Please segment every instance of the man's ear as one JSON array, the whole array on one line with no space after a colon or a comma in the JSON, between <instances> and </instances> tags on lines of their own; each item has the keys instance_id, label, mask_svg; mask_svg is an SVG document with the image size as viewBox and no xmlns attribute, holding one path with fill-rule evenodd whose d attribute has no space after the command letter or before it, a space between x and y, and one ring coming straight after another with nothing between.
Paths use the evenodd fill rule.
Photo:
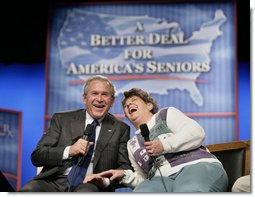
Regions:
<instances>
[{"instance_id":1,"label":"man's ear","mask_svg":"<svg viewBox=\"0 0 255 197\"><path fill-rule=\"evenodd\" d=\"M83 95L82 99L84 104L86 105L86 95Z\"/></svg>"}]
</instances>

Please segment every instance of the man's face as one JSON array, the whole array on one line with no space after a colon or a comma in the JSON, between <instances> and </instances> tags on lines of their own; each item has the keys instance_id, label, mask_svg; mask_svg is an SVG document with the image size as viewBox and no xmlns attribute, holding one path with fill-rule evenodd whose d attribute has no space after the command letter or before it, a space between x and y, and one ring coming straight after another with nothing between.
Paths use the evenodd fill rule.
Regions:
<instances>
[{"instance_id":1,"label":"man's face","mask_svg":"<svg viewBox=\"0 0 255 197\"><path fill-rule=\"evenodd\" d=\"M113 104L114 100L114 98L111 93L110 85L107 82L98 80L93 80L95 81L91 81L87 95L84 95L84 96L83 100L87 107L87 111L91 116L91 117L95 119L99 119L105 116L107 113L109 109Z\"/></svg>"},{"instance_id":2,"label":"man's face","mask_svg":"<svg viewBox=\"0 0 255 197\"><path fill-rule=\"evenodd\" d=\"M140 97L136 96L131 96L133 97L128 98L125 103L123 108L124 110L125 116L133 123L139 123L146 115L151 113L150 111L152 108L152 104L150 103L145 103Z\"/></svg>"}]
</instances>

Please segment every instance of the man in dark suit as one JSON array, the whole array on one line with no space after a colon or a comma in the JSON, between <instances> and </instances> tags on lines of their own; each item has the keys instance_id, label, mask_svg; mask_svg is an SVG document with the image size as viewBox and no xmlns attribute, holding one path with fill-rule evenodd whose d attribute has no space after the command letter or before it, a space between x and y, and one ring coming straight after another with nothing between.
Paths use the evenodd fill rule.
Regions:
<instances>
[{"instance_id":1,"label":"man in dark suit","mask_svg":"<svg viewBox=\"0 0 255 197\"><path fill-rule=\"evenodd\" d=\"M113 182L106 178L103 180L103 184L98 184L98 182L86 183L84 181L74 186L70 186L70 182L68 175L77 163L78 158L82 155L87 157L90 146L94 146L94 152L88 166L87 171L84 177L92 174L111 169L132 169L128 158L127 147L127 142L130 137L130 127L126 124L116 118L108 112L114 102L115 96L115 87L107 78L98 75L88 79L83 89L83 100L86 106L86 109L75 110L55 113L52 118L49 129L46 131L37 145L31 156L32 163L38 167L43 166L42 171L22 188L21 191L36 191L40 192L47 191L52 192L57 191L61 192L68 191L83 191L87 192L106 191L115 191L116 188L121 187L117 181ZM81 137L84 133L84 128L94 120L97 120L99 123L95 131L95 143L91 142ZM72 180L78 176L73 175Z\"/></svg>"}]
</instances>

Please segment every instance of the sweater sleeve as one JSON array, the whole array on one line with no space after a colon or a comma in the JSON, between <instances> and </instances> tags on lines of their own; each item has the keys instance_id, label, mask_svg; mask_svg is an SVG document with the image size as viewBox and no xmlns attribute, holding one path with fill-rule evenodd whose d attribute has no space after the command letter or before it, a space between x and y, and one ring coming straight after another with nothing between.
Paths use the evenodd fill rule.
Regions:
<instances>
[{"instance_id":1,"label":"sweater sleeve","mask_svg":"<svg viewBox=\"0 0 255 197\"><path fill-rule=\"evenodd\" d=\"M167 116L166 123L169 129L170 129L170 133L162 134L158 136L159 139L163 145L164 149L164 153L171 153L191 150L199 147L203 143L205 136L205 134L203 128L195 121L187 116L179 110L173 107L169 107L167 112Z\"/></svg>"},{"instance_id":2,"label":"sweater sleeve","mask_svg":"<svg viewBox=\"0 0 255 197\"><path fill-rule=\"evenodd\" d=\"M122 178L121 183L129 187L134 188L140 183L145 180L147 176L146 175L136 162L133 155L131 150L130 147L130 141L129 141L127 146L128 150L129 159L130 159L132 167L133 167L134 171L130 170L124 170L125 172L125 176Z\"/></svg>"}]
</instances>

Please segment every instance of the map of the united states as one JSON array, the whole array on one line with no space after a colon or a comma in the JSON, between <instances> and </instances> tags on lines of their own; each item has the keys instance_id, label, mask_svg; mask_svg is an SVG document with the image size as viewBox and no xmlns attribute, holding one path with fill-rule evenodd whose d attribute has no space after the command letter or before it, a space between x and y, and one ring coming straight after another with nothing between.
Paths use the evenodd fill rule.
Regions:
<instances>
[{"instance_id":1,"label":"map of the united states","mask_svg":"<svg viewBox=\"0 0 255 197\"><path fill-rule=\"evenodd\" d=\"M185 42L181 44L176 43L164 44L160 43L156 44L151 44L148 40L150 35L165 35L176 36L185 35L185 33L177 22L170 22L164 19L145 16L119 16L90 12L78 9L74 9L69 11L64 23L58 36L58 48L62 65L68 75L73 75L80 80L85 80L90 76L96 74L106 75L113 80L117 88L116 96L133 87L138 87L150 93L162 95L168 94L168 91L173 90L187 91L194 102L199 106L203 106L203 97L196 84L200 81L198 78L202 73L212 69L210 54L213 43L222 33L219 29L226 19L222 10L216 10L214 16L211 20L205 22L193 32L189 38L185 38ZM130 36L143 36L138 45L134 42L130 44L122 42L118 38L112 43L107 42L102 45L96 46L90 43L93 35L102 35L110 37L119 38ZM129 58L124 58L127 51L150 51L149 58L136 58L137 56Z\"/></svg>"}]
</instances>

